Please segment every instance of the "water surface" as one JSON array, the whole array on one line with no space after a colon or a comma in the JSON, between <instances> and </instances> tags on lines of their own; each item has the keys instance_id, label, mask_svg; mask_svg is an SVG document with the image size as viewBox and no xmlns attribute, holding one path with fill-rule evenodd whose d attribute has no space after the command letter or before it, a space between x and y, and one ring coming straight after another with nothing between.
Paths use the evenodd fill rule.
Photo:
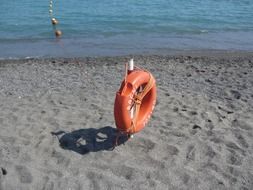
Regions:
<instances>
[{"instance_id":1,"label":"water surface","mask_svg":"<svg viewBox=\"0 0 253 190\"><path fill-rule=\"evenodd\" d=\"M15 0L1 0L0 23L0 58L15 57L37 57L60 56L68 57L93 55L118 55L136 53L155 53L164 52L176 49L179 50L212 49L235 50L253 50L253 1L249 0L182 0L178 1L174 0L123 0L79 0L63 1L57 0L53 1L53 8L55 17L61 22L57 27L63 31L63 37L59 40L55 39L49 16L49 1Z\"/></svg>"}]
</instances>

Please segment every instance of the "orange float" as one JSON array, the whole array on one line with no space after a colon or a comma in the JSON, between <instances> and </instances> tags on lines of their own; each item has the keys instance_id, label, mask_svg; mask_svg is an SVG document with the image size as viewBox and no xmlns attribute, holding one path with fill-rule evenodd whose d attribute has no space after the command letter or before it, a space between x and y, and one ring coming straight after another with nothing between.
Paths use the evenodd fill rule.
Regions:
<instances>
[{"instance_id":1,"label":"orange float","mask_svg":"<svg viewBox=\"0 0 253 190\"><path fill-rule=\"evenodd\" d=\"M142 130L145 126L150 118L156 102L156 83L154 78L150 72L137 68L132 69L134 70L127 70L125 78L122 82L119 90L116 94L115 102L114 107L114 112L115 122L118 130L120 134L123 134L129 136Z\"/></svg>"}]
</instances>

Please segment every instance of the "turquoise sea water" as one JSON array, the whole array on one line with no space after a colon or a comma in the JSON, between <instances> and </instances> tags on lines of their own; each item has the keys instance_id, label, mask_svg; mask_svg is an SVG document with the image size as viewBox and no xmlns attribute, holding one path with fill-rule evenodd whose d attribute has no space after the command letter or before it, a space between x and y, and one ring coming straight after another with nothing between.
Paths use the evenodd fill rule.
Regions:
<instances>
[{"instance_id":1,"label":"turquoise sea water","mask_svg":"<svg viewBox=\"0 0 253 190\"><path fill-rule=\"evenodd\" d=\"M172 50L221 49L230 50L253 50L253 0L247 0L148 0L70 0L66 1L54 0L53 5L54 14L60 23L57 27L62 30L63 35L60 40L55 39L49 16L49 0L39 0L35 1L29 0L0 0L0 58L21 57L41 57L56 56L71 57L75 56L116 55L138 53L155 53L164 52Z\"/></svg>"}]
</instances>

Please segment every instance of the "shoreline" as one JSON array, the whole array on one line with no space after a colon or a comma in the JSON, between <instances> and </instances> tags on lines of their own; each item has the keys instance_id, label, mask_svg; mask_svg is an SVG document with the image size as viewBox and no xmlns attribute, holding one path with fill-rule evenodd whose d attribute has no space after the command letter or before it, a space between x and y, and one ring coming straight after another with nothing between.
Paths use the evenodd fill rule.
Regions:
<instances>
[{"instance_id":1,"label":"shoreline","mask_svg":"<svg viewBox=\"0 0 253 190\"><path fill-rule=\"evenodd\" d=\"M223 51L253 51L253 39L250 32L243 33L237 32L232 36L229 33L219 34L215 33L212 33L192 35L170 34L166 35L158 34L142 35L138 34L129 36L127 35L100 36L88 38L87 36L82 38L69 37L57 39L53 37L46 39L35 39L31 41L23 41L3 42L0 46L0 57L3 58L48 57L72 57L103 56L113 56L133 54L172 54L183 51L214 51L218 50Z\"/></svg>"},{"instance_id":2,"label":"shoreline","mask_svg":"<svg viewBox=\"0 0 253 190\"><path fill-rule=\"evenodd\" d=\"M66 57L62 56L51 56L37 57L5 58L0 58L0 62L9 61L17 61L38 60L54 60L52 59L61 60L69 60L73 59L80 60L93 59L114 58L118 59L123 58L142 57L143 56L150 57L154 56L159 57L157 56L174 58L185 57L189 56L195 58L209 58L216 59L214 58L221 59L219 58L228 59L235 59L240 57L243 58L247 58L251 59L253 56L253 51L241 50L222 50L214 49L192 50L178 50L174 49L173 51L172 49L165 52L155 53L139 53L135 54L117 55L113 55L81 56Z\"/></svg>"}]
</instances>

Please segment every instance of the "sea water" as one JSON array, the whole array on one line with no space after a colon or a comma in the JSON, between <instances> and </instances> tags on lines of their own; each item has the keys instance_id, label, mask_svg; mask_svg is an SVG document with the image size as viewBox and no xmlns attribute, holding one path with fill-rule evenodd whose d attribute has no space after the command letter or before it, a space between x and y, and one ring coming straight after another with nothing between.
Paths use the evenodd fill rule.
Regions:
<instances>
[{"instance_id":1,"label":"sea water","mask_svg":"<svg viewBox=\"0 0 253 190\"><path fill-rule=\"evenodd\" d=\"M201 50L205 49L226 50L253 50L253 0L70 0L66 1L58 0L53 0L53 14L59 21L58 29L62 30L63 34L59 40L55 38L49 15L49 0L0 0L0 58L49 57L62 57L112 55L116 55L150 53L169 52L173 50Z\"/></svg>"}]
</instances>

